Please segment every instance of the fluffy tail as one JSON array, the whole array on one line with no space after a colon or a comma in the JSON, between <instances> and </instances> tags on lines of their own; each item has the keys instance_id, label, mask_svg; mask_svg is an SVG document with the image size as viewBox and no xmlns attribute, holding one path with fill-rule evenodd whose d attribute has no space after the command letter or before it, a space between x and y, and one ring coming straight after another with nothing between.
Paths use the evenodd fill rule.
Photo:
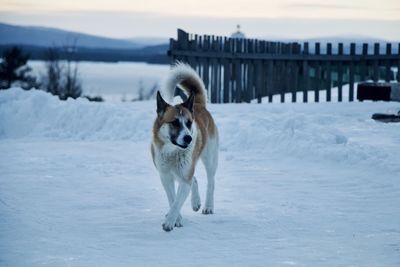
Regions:
<instances>
[{"instance_id":1,"label":"fluffy tail","mask_svg":"<svg viewBox=\"0 0 400 267\"><path fill-rule=\"evenodd\" d=\"M175 89L177 85L182 89L189 95L194 94L195 98L194 102L199 104L206 105L206 93L205 86L202 80L199 76L196 71L186 64L181 62L177 62L173 67L164 83L164 86L162 92L167 102L172 103L174 97Z\"/></svg>"}]
</instances>

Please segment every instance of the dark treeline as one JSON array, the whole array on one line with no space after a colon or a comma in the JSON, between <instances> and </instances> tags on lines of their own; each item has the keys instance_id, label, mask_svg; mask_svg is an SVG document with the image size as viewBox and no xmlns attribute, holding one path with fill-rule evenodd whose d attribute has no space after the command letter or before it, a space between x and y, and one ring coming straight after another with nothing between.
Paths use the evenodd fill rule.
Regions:
<instances>
[{"instance_id":1,"label":"dark treeline","mask_svg":"<svg viewBox=\"0 0 400 267\"><path fill-rule=\"evenodd\" d=\"M54 48L52 49L56 49L60 60L66 60L71 58L71 53L73 53L74 60L81 61L92 61L115 62L122 61L143 62L155 64L169 64L169 58L167 55L168 45L159 45L137 49L112 49L94 48L78 47L71 51L64 47ZM46 60L48 48L46 47L23 45L18 45L25 53L29 54L31 60ZM13 45L0 45L0 55L14 46Z\"/></svg>"}]
</instances>

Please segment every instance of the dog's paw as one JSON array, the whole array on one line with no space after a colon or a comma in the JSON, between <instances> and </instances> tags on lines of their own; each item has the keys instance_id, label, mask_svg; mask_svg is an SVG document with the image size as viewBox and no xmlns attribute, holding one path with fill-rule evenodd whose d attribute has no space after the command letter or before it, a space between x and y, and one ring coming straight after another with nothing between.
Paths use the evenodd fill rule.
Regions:
<instances>
[{"instance_id":1,"label":"dog's paw","mask_svg":"<svg viewBox=\"0 0 400 267\"><path fill-rule=\"evenodd\" d=\"M193 211L197 212L200 208L201 206L201 202L199 197L192 197L191 202L192 207Z\"/></svg>"},{"instance_id":2,"label":"dog's paw","mask_svg":"<svg viewBox=\"0 0 400 267\"><path fill-rule=\"evenodd\" d=\"M172 218L167 214L164 223L162 225L164 231L168 232L172 230L173 230L174 227L183 227L182 220L182 216L179 214L177 218L175 220Z\"/></svg>"},{"instance_id":3,"label":"dog's paw","mask_svg":"<svg viewBox=\"0 0 400 267\"><path fill-rule=\"evenodd\" d=\"M173 225L166 222L162 224L162 227L164 231L168 232L172 231L174 227Z\"/></svg>"},{"instance_id":4,"label":"dog's paw","mask_svg":"<svg viewBox=\"0 0 400 267\"><path fill-rule=\"evenodd\" d=\"M204 209L203 207L202 214L208 215L209 214L213 214L214 212L212 207L205 207Z\"/></svg>"},{"instance_id":5,"label":"dog's paw","mask_svg":"<svg viewBox=\"0 0 400 267\"><path fill-rule=\"evenodd\" d=\"M183 216L179 215L175 223L175 227L183 227L182 221L182 217Z\"/></svg>"},{"instance_id":6,"label":"dog's paw","mask_svg":"<svg viewBox=\"0 0 400 267\"><path fill-rule=\"evenodd\" d=\"M192 202L192 206L193 211L197 212L200 208L201 206L201 204L200 203L196 204L194 204L194 206Z\"/></svg>"}]
</instances>

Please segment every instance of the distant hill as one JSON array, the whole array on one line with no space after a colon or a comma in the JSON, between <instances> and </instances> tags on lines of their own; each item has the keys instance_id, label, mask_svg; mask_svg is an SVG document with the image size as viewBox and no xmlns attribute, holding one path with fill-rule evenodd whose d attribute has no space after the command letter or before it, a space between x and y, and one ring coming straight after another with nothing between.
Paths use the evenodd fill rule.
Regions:
<instances>
[{"instance_id":1,"label":"distant hill","mask_svg":"<svg viewBox=\"0 0 400 267\"><path fill-rule=\"evenodd\" d=\"M168 46L168 40L160 38L133 38L129 40L116 39L50 28L42 27L18 26L0 23L0 53L13 46L18 46L22 48L24 52L29 54L31 59L35 59L42 60L46 59L46 52L49 47L59 50L61 58L64 59L70 56L63 47L72 45L76 40L76 49L73 57L78 60L115 62L118 61L139 61L164 64L169 63L169 59L167 55Z\"/></svg>"},{"instance_id":2,"label":"distant hill","mask_svg":"<svg viewBox=\"0 0 400 267\"><path fill-rule=\"evenodd\" d=\"M78 47L97 48L122 49L135 49L142 48L149 45L168 43L166 39L162 42L162 38L154 39L139 38L137 43L134 42L135 39L129 40L116 39L92 35L68 31L52 28L28 26L18 26L2 23L0 23L0 45L9 45L13 44L22 45L30 45L35 46L50 47L54 46L57 47L69 45L76 40Z\"/></svg>"}]
</instances>

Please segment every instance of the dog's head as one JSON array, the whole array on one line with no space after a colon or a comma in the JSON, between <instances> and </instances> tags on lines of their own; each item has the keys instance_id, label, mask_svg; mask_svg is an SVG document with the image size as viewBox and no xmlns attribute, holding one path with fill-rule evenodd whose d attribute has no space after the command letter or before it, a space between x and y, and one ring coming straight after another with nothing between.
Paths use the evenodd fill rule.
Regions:
<instances>
[{"instance_id":1,"label":"dog's head","mask_svg":"<svg viewBox=\"0 0 400 267\"><path fill-rule=\"evenodd\" d=\"M194 119L193 109L194 103L194 95L191 95L184 103L173 106L166 103L159 92L157 92L157 110L158 120L160 123L160 127L158 133L158 137L165 143L169 142L178 147L182 149L186 149L191 143L193 139L193 135L194 129L193 125Z\"/></svg>"}]
</instances>

